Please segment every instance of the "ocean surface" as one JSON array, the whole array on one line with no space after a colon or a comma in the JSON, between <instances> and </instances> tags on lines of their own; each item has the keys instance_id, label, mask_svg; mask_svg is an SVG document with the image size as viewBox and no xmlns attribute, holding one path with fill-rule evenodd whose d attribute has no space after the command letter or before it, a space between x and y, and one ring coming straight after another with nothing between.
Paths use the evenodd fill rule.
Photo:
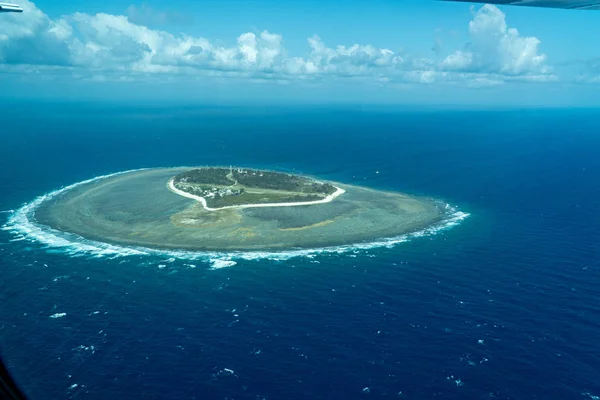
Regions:
<instances>
[{"instance_id":1,"label":"ocean surface","mask_svg":"<svg viewBox=\"0 0 600 400\"><path fill-rule=\"evenodd\" d=\"M376 107L227 107L22 103L3 116L0 131L0 287L0 353L17 381L32 399L599 399L600 391L600 110L582 109L465 110ZM201 164L237 165L299 172L347 183L444 199L459 214L446 226L394 240L358 246L278 254L180 254L149 252L63 240L28 224L22 209L42 195L87 179L131 169Z\"/></svg>"}]
</instances>

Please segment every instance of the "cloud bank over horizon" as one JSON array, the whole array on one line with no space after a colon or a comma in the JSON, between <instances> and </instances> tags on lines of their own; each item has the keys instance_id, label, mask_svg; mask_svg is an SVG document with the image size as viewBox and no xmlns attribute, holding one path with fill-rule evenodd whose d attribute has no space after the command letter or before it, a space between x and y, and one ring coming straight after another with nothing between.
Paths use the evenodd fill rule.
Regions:
<instances>
[{"instance_id":1,"label":"cloud bank over horizon","mask_svg":"<svg viewBox=\"0 0 600 400\"><path fill-rule=\"evenodd\" d=\"M293 55L286 49L283 35L267 31L241 33L236 40L236 44L228 47L210 41L204 38L149 28L141 23L152 11L131 6L127 15L72 13L53 20L29 0L22 0L24 14L4 15L0 27L0 71L37 73L44 76L67 75L74 78L131 81L142 81L157 78L232 78L252 80L271 80L283 83L293 81L315 82L346 78L370 80L379 84L396 83L426 84L443 83L476 87L500 85L511 81L545 82L558 80L544 53L540 49L541 41L535 37L522 36L517 29L508 26L505 14L495 6L485 5L475 10L468 26L468 41L462 48L446 53L438 51L435 57L418 57L369 44L330 45L315 34L307 39L307 50L305 54Z\"/></svg>"}]
</instances>

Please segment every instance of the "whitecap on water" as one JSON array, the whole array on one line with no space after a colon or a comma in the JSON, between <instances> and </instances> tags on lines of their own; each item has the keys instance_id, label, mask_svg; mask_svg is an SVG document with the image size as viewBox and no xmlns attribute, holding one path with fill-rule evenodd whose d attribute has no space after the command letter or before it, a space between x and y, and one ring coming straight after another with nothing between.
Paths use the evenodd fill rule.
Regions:
<instances>
[{"instance_id":1,"label":"whitecap on water","mask_svg":"<svg viewBox=\"0 0 600 400\"><path fill-rule=\"evenodd\" d=\"M227 252L205 251L184 251L162 250L131 246L120 246L86 239L78 235L56 230L44 225L38 224L33 218L35 211L42 203L76 187L99 180L123 174L143 170L139 169L120 172L101 176L64 187L41 196L11 212L7 222L1 229L11 232L15 235L14 241L26 240L40 243L51 249L59 249L65 253L74 256L106 257L111 258L131 256L143 256L147 255L165 257L169 258L162 263L169 263L179 259L204 261L211 264L211 269L218 269L232 266L238 264L233 260L264 260L283 261L298 257L307 257L312 258L319 254L339 254L350 253L349 256L354 256L357 252L377 248L390 248L398 244L403 243L415 238L434 235L444 230L454 227L471 214L459 211L447 203L445 206L446 214L444 219L434 225L418 231L393 237L376 240L371 242L310 249L275 252L263 251L237 251Z\"/></svg>"},{"instance_id":2,"label":"whitecap on water","mask_svg":"<svg viewBox=\"0 0 600 400\"><path fill-rule=\"evenodd\" d=\"M215 260L211 260L211 269L216 269L225 268L233 266L237 264L235 261L223 259L213 259Z\"/></svg>"},{"instance_id":3,"label":"whitecap on water","mask_svg":"<svg viewBox=\"0 0 600 400\"><path fill-rule=\"evenodd\" d=\"M592 400L600 400L600 396L596 396L588 392L583 392L582 395Z\"/></svg>"},{"instance_id":4,"label":"whitecap on water","mask_svg":"<svg viewBox=\"0 0 600 400\"><path fill-rule=\"evenodd\" d=\"M90 352L93 354L96 352L97 348L93 345L88 346L82 345L80 345L75 348L72 349L72 351L77 352Z\"/></svg>"}]
</instances>

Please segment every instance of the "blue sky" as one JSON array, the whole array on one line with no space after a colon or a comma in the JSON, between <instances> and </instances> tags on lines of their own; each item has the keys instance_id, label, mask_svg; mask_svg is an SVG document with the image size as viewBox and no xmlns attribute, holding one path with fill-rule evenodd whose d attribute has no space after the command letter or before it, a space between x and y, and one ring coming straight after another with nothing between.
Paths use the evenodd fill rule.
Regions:
<instances>
[{"instance_id":1,"label":"blue sky","mask_svg":"<svg viewBox=\"0 0 600 400\"><path fill-rule=\"evenodd\" d=\"M451 3L428 0L365 1L263 0L232 1L152 0L134 3L112 0L36 1L21 0L25 14L0 14L0 98L40 98L62 100L108 100L258 103L262 102L307 103L349 102L363 103L499 105L574 105L591 106L600 104L600 48L595 44L600 35L600 12L560 10Z\"/></svg>"}]
</instances>

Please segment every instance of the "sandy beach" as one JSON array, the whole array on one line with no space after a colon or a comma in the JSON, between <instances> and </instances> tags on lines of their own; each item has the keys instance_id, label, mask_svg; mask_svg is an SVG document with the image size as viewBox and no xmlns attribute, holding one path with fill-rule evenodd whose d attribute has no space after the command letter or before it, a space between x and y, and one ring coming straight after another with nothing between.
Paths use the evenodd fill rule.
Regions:
<instances>
[{"instance_id":1,"label":"sandy beach","mask_svg":"<svg viewBox=\"0 0 600 400\"><path fill-rule=\"evenodd\" d=\"M338 187L336 187L336 191L323 199L314 201L304 202L269 203L263 204L251 204L228 206L217 208L208 207L206 200L202 197L191 194L178 189L174 185L174 177L168 181L167 186L169 190L181 196L196 200L202 204L207 211L214 211L238 208L236 209L249 208L276 207L287 207L323 204L329 203L339 196L346 192L345 190Z\"/></svg>"}]
</instances>

